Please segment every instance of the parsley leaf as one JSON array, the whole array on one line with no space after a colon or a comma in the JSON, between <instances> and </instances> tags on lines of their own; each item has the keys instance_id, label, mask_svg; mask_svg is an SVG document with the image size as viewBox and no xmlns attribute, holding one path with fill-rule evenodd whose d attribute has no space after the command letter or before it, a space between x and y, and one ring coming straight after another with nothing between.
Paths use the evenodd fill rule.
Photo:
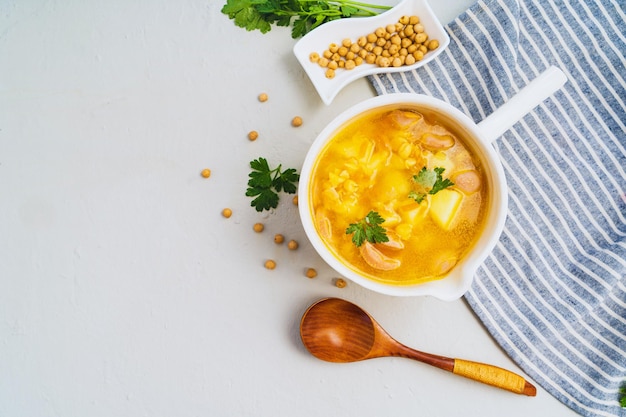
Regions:
<instances>
[{"instance_id":1,"label":"parsley leaf","mask_svg":"<svg viewBox=\"0 0 626 417\"><path fill-rule=\"evenodd\" d=\"M221 11L234 21L236 26L244 28L249 31L256 30L266 33L271 30L272 25L283 26L292 26L291 36L295 39L301 37L323 23L333 20L353 16L372 16L391 8L391 6L369 4L354 0L227 0Z\"/></svg>"},{"instance_id":2,"label":"parsley leaf","mask_svg":"<svg viewBox=\"0 0 626 417\"><path fill-rule=\"evenodd\" d=\"M426 188L432 188L435 183L437 179L437 173L433 170L429 170L424 166L417 175L414 175L413 178L414 182Z\"/></svg>"},{"instance_id":3,"label":"parsley leaf","mask_svg":"<svg viewBox=\"0 0 626 417\"><path fill-rule=\"evenodd\" d=\"M358 248L366 241L373 243L380 243L389 241L386 231L380 224L384 223L385 220L375 211L370 211L364 218L355 223L350 224L346 230L346 234L353 234L352 241Z\"/></svg>"},{"instance_id":4,"label":"parsley leaf","mask_svg":"<svg viewBox=\"0 0 626 417\"><path fill-rule=\"evenodd\" d=\"M414 200L418 203L421 203L427 195L426 193L422 193L414 191L410 191L408 195L408 197Z\"/></svg>"},{"instance_id":5,"label":"parsley leaf","mask_svg":"<svg viewBox=\"0 0 626 417\"><path fill-rule=\"evenodd\" d=\"M409 193L408 197L414 199L417 203L421 203L428 194L433 195L444 189L454 185L454 184L449 178L443 179L442 175L446 168L436 167L431 171L424 166L417 175L413 175L413 180L416 187L417 188Z\"/></svg>"},{"instance_id":6,"label":"parsley leaf","mask_svg":"<svg viewBox=\"0 0 626 417\"><path fill-rule=\"evenodd\" d=\"M263 14L259 9L259 7L266 3L266 0L237 0L233 1L229 0L222 8L222 13L227 14L229 18L233 20L236 26L244 28L249 31L257 29L264 33L271 31L271 24L265 19Z\"/></svg>"},{"instance_id":7,"label":"parsley leaf","mask_svg":"<svg viewBox=\"0 0 626 417\"><path fill-rule=\"evenodd\" d=\"M265 158L260 157L250 162L250 166L252 170L249 174L248 187L246 191L246 196L255 197L250 204L258 211L269 210L277 207L279 200L279 192L283 191L290 194L296 193L299 176L295 169L291 168L281 171L282 166L271 169Z\"/></svg>"},{"instance_id":8,"label":"parsley leaf","mask_svg":"<svg viewBox=\"0 0 626 417\"><path fill-rule=\"evenodd\" d=\"M443 179L442 175L446 168L436 167L434 170L437 176L435 182L432 187L432 189L428 192L431 194L436 194L437 192L454 185L454 184L449 178Z\"/></svg>"},{"instance_id":9,"label":"parsley leaf","mask_svg":"<svg viewBox=\"0 0 626 417\"><path fill-rule=\"evenodd\" d=\"M619 400L620 404L621 407L626 408L626 386L622 387L619 391L621 395L621 396Z\"/></svg>"}]
</instances>

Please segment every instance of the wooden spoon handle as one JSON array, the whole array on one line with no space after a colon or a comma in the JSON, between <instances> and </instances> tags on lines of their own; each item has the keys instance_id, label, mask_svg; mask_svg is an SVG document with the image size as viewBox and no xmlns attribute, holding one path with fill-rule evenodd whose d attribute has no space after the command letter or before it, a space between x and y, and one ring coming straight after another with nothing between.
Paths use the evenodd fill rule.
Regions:
<instances>
[{"instance_id":1,"label":"wooden spoon handle","mask_svg":"<svg viewBox=\"0 0 626 417\"><path fill-rule=\"evenodd\" d=\"M536 388L530 383L526 381L523 377L512 372L499 367L487 364L459 359L454 359L454 367L452 373L462 376L516 393L531 396L536 396Z\"/></svg>"}]
</instances>

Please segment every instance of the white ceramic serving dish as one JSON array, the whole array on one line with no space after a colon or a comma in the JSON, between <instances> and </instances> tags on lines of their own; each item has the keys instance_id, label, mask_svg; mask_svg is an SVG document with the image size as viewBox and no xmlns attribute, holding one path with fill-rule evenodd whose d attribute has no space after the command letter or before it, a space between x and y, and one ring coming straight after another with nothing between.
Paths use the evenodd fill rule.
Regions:
<instances>
[{"instance_id":1,"label":"white ceramic serving dish","mask_svg":"<svg viewBox=\"0 0 626 417\"><path fill-rule=\"evenodd\" d=\"M401 93L378 96L355 105L341 114L321 132L308 151L301 172L299 187L299 212L307 236L318 253L331 267L345 277L365 287L383 294L399 296L411 296L430 295L443 300L459 299L469 288L473 280L476 270L494 248L503 229L507 214L507 186L501 162L491 143L533 108L551 95L565 83L566 77L559 69L551 67L478 125L456 108L438 99L420 94ZM483 229L475 244L453 269L440 279L420 284L400 286L388 284L366 277L344 263L326 246L315 227L311 204L311 176L320 153L326 145L346 123L373 109L384 107L426 109L436 113L450 124L462 135L465 142L473 150L476 157L481 161L487 182L489 198Z\"/></svg>"},{"instance_id":2,"label":"white ceramic serving dish","mask_svg":"<svg viewBox=\"0 0 626 417\"><path fill-rule=\"evenodd\" d=\"M294 45L293 52L310 79L324 103L329 105L342 88L359 78L378 73L387 73L407 71L423 66L438 56L448 45L450 41L448 34L433 12L426 0L404 0L391 9L374 17L363 17L345 18L331 21L320 26L307 34ZM341 44L343 39L348 38L355 40L389 24L394 24L403 16L417 15L429 38L439 40L439 46L436 50L428 52L423 59L412 65L396 67L380 67L374 64L363 64L351 70L337 70L334 78L330 79L326 78L325 69L316 64L311 62L309 57L312 52L322 53L332 43Z\"/></svg>"}]
</instances>

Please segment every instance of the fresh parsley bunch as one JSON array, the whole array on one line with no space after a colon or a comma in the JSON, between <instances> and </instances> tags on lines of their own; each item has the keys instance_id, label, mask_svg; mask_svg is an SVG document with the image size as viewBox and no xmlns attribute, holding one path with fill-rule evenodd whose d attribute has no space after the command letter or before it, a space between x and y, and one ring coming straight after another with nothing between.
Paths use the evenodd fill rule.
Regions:
<instances>
[{"instance_id":1,"label":"fresh parsley bunch","mask_svg":"<svg viewBox=\"0 0 626 417\"><path fill-rule=\"evenodd\" d=\"M247 187L246 196L255 197L250 204L259 212L277 207L279 200L279 192L283 191L290 194L296 193L299 179L299 175L295 169L289 168L281 171L282 167L279 163L277 168L271 169L265 158L260 157L250 162L250 166L252 170L249 174L248 189Z\"/></svg>"},{"instance_id":2,"label":"fresh parsley bunch","mask_svg":"<svg viewBox=\"0 0 626 417\"><path fill-rule=\"evenodd\" d=\"M221 11L234 21L236 26L244 28L249 31L256 30L266 33L271 30L272 23L278 26L292 26L291 38L299 38L320 25L331 20L354 16L370 16L375 15L382 11L390 9L389 6L374 5L351 0L337 0L333 1L323 0L227 0Z\"/></svg>"}]
</instances>

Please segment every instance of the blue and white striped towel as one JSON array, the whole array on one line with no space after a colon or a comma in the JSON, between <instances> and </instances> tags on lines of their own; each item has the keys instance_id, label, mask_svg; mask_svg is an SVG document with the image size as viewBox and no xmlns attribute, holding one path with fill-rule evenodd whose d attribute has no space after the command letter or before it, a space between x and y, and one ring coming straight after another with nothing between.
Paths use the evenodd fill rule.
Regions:
<instances>
[{"instance_id":1,"label":"blue and white striped towel","mask_svg":"<svg viewBox=\"0 0 626 417\"><path fill-rule=\"evenodd\" d=\"M509 187L509 213L503 234L494 252L480 269L466 299L503 349L541 386L576 412L589 416L626 416L626 409L619 406L619 388L626 385L626 73L626 3L621 0L485 0L479 2L446 26L452 43L438 59L416 71L369 77L378 93L415 92L436 96L458 107L478 123L552 64L568 75L567 85L493 143L502 159Z\"/></svg>"}]
</instances>

